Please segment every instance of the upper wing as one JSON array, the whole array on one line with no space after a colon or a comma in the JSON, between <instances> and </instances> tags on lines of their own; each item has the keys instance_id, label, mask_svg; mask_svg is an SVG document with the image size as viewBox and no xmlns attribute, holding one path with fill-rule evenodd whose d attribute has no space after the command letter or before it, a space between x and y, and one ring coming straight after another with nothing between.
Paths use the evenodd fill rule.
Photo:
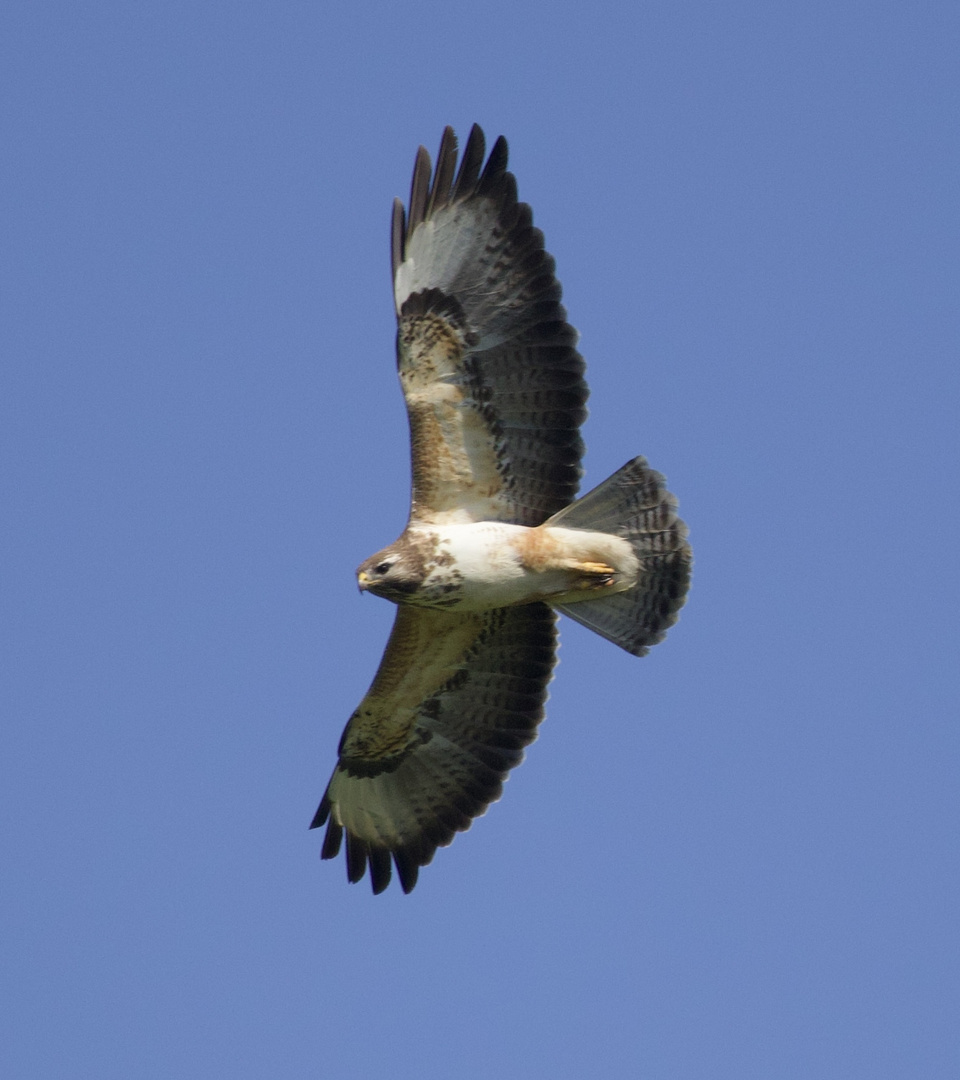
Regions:
<instances>
[{"instance_id":1,"label":"upper wing","mask_svg":"<svg viewBox=\"0 0 960 1080\"><path fill-rule=\"evenodd\" d=\"M382 662L370 690L348 723L340 743L338 763L311 827L328 822L321 858L336 857L345 831L348 880L360 881L369 862L373 891L378 894L390 883L392 854L405 893L416 884L419 867L430 862L437 847L447 844L500 796L505 775L523 759L523 748L533 740L543 713L556 652L555 615L545 604L534 604L473 614L458 614L400 605Z\"/></svg>"},{"instance_id":2,"label":"upper wing","mask_svg":"<svg viewBox=\"0 0 960 1080\"><path fill-rule=\"evenodd\" d=\"M577 333L567 322L552 257L544 251L542 232L533 227L530 206L517 201L516 179L507 170L507 142L500 136L482 170L485 136L476 124L471 131L456 178L457 144L452 128L445 129L432 179L429 153L421 146L415 163L408 218L401 201L395 200L392 230L392 261L398 326L398 365L411 427L413 482L411 519L433 523L492 519L535 526L572 501L577 492L583 446L578 430L586 415L587 386L583 378L584 362L576 348Z\"/></svg>"}]
</instances>

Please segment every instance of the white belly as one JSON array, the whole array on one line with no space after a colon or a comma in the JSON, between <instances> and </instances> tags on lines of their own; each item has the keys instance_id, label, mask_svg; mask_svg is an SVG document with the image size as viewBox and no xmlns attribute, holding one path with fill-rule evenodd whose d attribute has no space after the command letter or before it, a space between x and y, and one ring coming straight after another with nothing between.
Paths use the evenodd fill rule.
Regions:
<instances>
[{"instance_id":1,"label":"white belly","mask_svg":"<svg viewBox=\"0 0 960 1080\"><path fill-rule=\"evenodd\" d=\"M424 583L419 602L462 610L487 610L569 594L574 581L581 580L575 566L581 563L604 563L616 570L617 580L611 591L619 591L631 587L636 581L638 562L628 541L608 534L561 528L537 529L505 523L481 522L426 527L435 544L434 565Z\"/></svg>"}]
</instances>

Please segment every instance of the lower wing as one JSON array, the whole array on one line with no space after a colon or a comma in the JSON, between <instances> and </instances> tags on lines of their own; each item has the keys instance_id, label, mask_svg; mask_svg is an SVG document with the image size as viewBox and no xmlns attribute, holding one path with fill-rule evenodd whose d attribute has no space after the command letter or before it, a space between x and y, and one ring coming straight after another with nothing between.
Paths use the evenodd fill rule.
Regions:
<instances>
[{"instance_id":1,"label":"lower wing","mask_svg":"<svg viewBox=\"0 0 960 1080\"><path fill-rule=\"evenodd\" d=\"M477 613L459 614L401 605L379 669L370 690L348 723L340 743L339 760L311 827L327 824L321 858L337 856L345 833L348 880L360 881L369 865L374 894L383 891L391 880L391 859L406 893L414 887L420 867L430 862L437 847L446 845L501 795L504 778L523 758L523 748L535 739L556 657L555 614L543 603Z\"/></svg>"}]
</instances>

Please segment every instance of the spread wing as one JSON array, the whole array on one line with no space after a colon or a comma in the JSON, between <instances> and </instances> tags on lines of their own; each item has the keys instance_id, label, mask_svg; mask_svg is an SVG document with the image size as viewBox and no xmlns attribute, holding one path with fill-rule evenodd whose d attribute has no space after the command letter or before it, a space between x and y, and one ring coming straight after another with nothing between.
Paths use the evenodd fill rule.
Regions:
<instances>
[{"instance_id":1,"label":"spread wing","mask_svg":"<svg viewBox=\"0 0 960 1080\"><path fill-rule=\"evenodd\" d=\"M474 125L455 178L457 143L452 128L445 129L432 179L429 154L422 146L415 162L408 217L400 200L395 201L392 228L392 260L398 327L398 367L410 420L413 482L411 520L430 523L495 520L535 526L572 501L577 492L583 446L579 433L588 394L575 330L567 323L552 257L544 251L543 234L533 226L530 206L517 201L516 179L507 170L507 143L499 137L484 167L484 133Z\"/></svg>"},{"instance_id":2,"label":"spread wing","mask_svg":"<svg viewBox=\"0 0 960 1080\"><path fill-rule=\"evenodd\" d=\"M348 879L359 882L369 865L374 894L385 890L391 878L391 855L405 893L414 887L420 867L430 862L437 847L446 845L501 795L503 779L523 759L523 748L533 740L543 713L556 652L555 616L545 604L534 604L465 615L399 605L393 630L374 682L344 731L339 750L339 760L311 827L328 823L321 856L326 860L337 856L345 831Z\"/></svg>"}]
</instances>

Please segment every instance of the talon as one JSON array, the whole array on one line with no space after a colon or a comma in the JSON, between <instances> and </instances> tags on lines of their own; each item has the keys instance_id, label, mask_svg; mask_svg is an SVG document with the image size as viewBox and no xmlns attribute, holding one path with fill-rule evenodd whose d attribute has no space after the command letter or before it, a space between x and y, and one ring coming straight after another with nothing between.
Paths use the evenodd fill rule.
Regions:
<instances>
[{"instance_id":1,"label":"talon","mask_svg":"<svg viewBox=\"0 0 960 1080\"><path fill-rule=\"evenodd\" d=\"M615 574L615 569L603 563L595 562L582 562L577 565L577 569L587 575L591 576L595 575L608 577Z\"/></svg>"},{"instance_id":2,"label":"talon","mask_svg":"<svg viewBox=\"0 0 960 1080\"><path fill-rule=\"evenodd\" d=\"M605 563L584 561L575 563L574 569L582 576L577 583L578 590L589 591L601 590L614 584L616 580L616 570Z\"/></svg>"},{"instance_id":3,"label":"talon","mask_svg":"<svg viewBox=\"0 0 960 1080\"><path fill-rule=\"evenodd\" d=\"M611 574L612 575L606 575L598 580L591 580L587 587L591 589L598 590L606 588L614 584L615 576Z\"/></svg>"}]
</instances>

